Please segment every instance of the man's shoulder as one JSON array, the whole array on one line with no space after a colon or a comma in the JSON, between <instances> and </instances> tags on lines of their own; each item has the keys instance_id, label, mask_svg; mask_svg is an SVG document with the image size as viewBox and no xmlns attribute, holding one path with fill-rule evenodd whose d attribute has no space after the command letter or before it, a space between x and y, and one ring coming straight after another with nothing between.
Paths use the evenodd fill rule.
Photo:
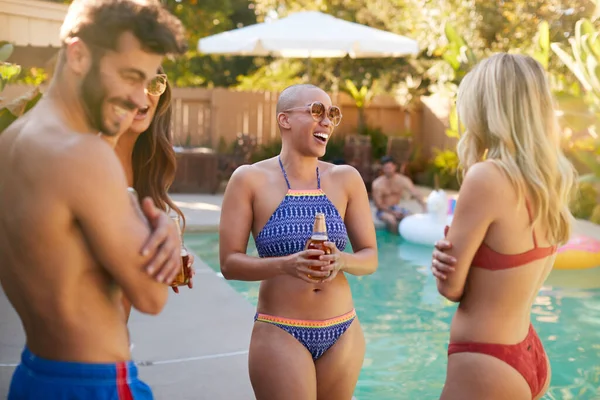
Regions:
<instances>
[{"instance_id":1,"label":"man's shoulder","mask_svg":"<svg viewBox=\"0 0 600 400\"><path fill-rule=\"evenodd\" d=\"M64 167L70 168L78 166L85 167L85 170L78 172L85 173L92 168L109 168L110 164L118 163L118 159L114 150L110 145L101 138L96 135L90 134L68 133L64 132L59 139L62 143L59 143L50 150L57 159L58 164Z\"/></svg>"},{"instance_id":2,"label":"man's shoulder","mask_svg":"<svg viewBox=\"0 0 600 400\"><path fill-rule=\"evenodd\" d=\"M103 190L115 183L126 178L121 164L114 150L107 142L97 135L64 131L56 133L54 138L50 139L50 143L43 151L43 160L47 165L46 179L52 182L67 198L76 193L76 197L81 197L77 193L85 191L90 194L99 190Z\"/></svg>"},{"instance_id":3,"label":"man's shoulder","mask_svg":"<svg viewBox=\"0 0 600 400\"><path fill-rule=\"evenodd\" d=\"M80 207L100 197L111 197L117 191L126 190L127 182L124 170L113 148L101 138L95 135L76 134L65 139L64 147L56 152L55 173L60 176L60 181L57 185L62 193L61 197L65 199L73 207Z\"/></svg>"},{"instance_id":4,"label":"man's shoulder","mask_svg":"<svg viewBox=\"0 0 600 400\"><path fill-rule=\"evenodd\" d=\"M76 168L98 164L102 165L112 160L118 160L113 148L97 134L74 132L67 127L51 119L44 119L26 115L13 122L2 134L2 142L0 147L18 149L19 158L25 158L45 164L48 171L54 174L67 173L85 173L88 169L80 170Z\"/></svg>"},{"instance_id":5,"label":"man's shoulder","mask_svg":"<svg viewBox=\"0 0 600 400\"><path fill-rule=\"evenodd\" d=\"M405 184L413 184L412 180L407 176L400 173L396 173L394 177L394 179L397 183L398 182Z\"/></svg>"},{"instance_id":6,"label":"man's shoulder","mask_svg":"<svg viewBox=\"0 0 600 400\"><path fill-rule=\"evenodd\" d=\"M385 176L383 175L379 175L373 180L372 185L381 185L381 183L385 180Z\"/></svg>"}]
</instances>

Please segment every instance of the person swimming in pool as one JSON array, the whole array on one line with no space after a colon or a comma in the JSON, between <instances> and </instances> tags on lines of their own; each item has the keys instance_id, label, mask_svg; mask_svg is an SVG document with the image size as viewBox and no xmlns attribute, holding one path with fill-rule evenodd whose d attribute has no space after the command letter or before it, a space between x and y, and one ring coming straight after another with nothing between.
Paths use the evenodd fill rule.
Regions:
<instances>
[{"instance_id":1,"label":"person swimming in pool","mask_svg":"<svg viewBox=\"0 0 600 400\"><path fill-rule=\"evenodd\" d=\"M571 215L568 206L574 186L576 171L560 150L560 133L555 115L552 97L543 67L531 57L501 53L481 61L462 81L458 91L457 107L459 118L465 129L458 143L459 162L465 173L452 222L444 241L437 242L431 267L440 293L448 299L459 303L451 325L446 381L441 396L441 400L464 399L540 399L548 388L551 376L550 365L542 344L531 322L531 308L542 285L552 268L557 248L569 239Z\"/></svg>"},{"instance_id":2,"label":"person swimming in pool","mask_svg":"<svg viewBox=\"0 0 600 400\"><path fill-rule=\"evenodd\" d=\"M167 54L182 54L186 49L187 41L180 21L154 0L75 0L69 7L59 35L62 43L56 69L48 90L34 107L10 125L0 136L0 254L0 281L8 299L21 319L26 339L20 362L12 375L8 400L105 399L153 399L151 389L137 377L137 366L131 360L126 323L123 318L121 300L124 293L141 313L160 314L168 298L168 285L178 273L180 262L180 239L171 220L147 198L142 201L143 216L128 194L125 174L114 151L100 135L116 136L137 110L146 107L146 86Z\"/></svg>"},{"instance_id":3,"label":"person swimming in pool","mask_svg":"<svg viewBox=\"0 0 600 400\"><path fill-rule=\"evenodd\" d=\"M366 187L358 171L351 166L330 164L319 160L325 153L328 141L342 118L341 110L332 104L328 95L315 85L292 85L281 92L277 105L277 118L282 140L282 147L279 156L238 168L231 177L224 195L219 232L221 272L226 279L261 281L257 310L249 351L249 367L250 379L257 399L308 400L314 399L347 400L352 397L362 365L365 351L365 339L354 308L351 292L345 274L366 275L374 273L378 265L377 246ZM312 232L314 217L317 212L325 213L331 256L319 250L303 250ZM259 257L248 256L246 251L250 233L254 237ZM354 253L344 252L349 237ZM322 270L312 271L311 266Z\"/></svg>"},{"instance_id":4,"label":"person swimming in pool","mask_svg":"<svg viewBox=\"0 0 600 400\"><path fill-rule=\"evenodd\" d=\"M410 178L398 172L396 164L391 156L383 156L381 159L382 170L383 174L375 179L372 184L372 192L374 205L377 209L375 217L385 224L388 231L395 234L399 234L398 225L402 219L411 214L410 210L403 207L399 204L406 192L420 204L424 211L426 208L426 204L421 193L415 187Z\"/></svg>"}]
</instances>

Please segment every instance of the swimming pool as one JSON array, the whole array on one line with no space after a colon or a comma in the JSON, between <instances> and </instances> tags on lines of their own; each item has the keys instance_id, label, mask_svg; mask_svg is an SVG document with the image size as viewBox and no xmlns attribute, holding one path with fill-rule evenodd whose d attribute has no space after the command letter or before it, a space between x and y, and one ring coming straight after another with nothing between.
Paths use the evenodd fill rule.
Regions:
<instances>
[{"instance_id":1,"label":"swimming pool","mask_svg":"<svg viewBox=\"0 0 600 400\"><path fill-rule=\"evenodd\" d=\"M374 275L363 277L348 276L358 314L365 333L367 348L364 364L355 393L358 400L438 399L445 379L446 355L449 327L456 305L447 301L437 293L435 282L428 269L431 253L430 248L410 244L384 231L378 231L379 269ZM544 400L600 399L600 289L581 289L567 276L554 277L548 282L567 282L567 288L547 285L541 291L533 308L532 317L535 326L550 358L553 372L551 387ZM218 251L218 236L215 232L185 235L186 245L195 252L215 271L219 270ZM259 282L227 282L256 306ZM600 268L593 271L587 271L583 280L587 283L600 281ZM257 255L252 239L249 241L249 254Z\"/></svg>"}]
</instances>

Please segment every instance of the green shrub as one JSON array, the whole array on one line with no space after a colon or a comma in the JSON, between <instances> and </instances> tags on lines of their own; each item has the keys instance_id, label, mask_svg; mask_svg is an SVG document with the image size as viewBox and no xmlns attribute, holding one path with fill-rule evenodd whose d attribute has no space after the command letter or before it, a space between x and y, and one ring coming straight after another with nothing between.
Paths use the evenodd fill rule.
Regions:
<instances>
[{"instance_id":1,"label":"green shrub","mask_svg":"<svg viewBox=\"0 0 600 400\"><path fill-rule=\"evenodd\" d=\"M598 192L592 184L588 183L580 183L575 197L570 204L570 210L575 218L584 219L590 219L597 205Z\"/></svg>"},{"instance_id":2,"label":"green shrub","mask_svg":"<svg viewBox=\"0 0 600 400\"><path fill-rule=\"evenodd\" d=\"M600 205L596 205L593 210L592 215L591 215L589 220L594 223L600 225Z\"/></svg>"},{"instance_id":3,"label":"green shrub","mask_svg":"<svg viewBox=\"0 0 600 400\"><path fill-rule=\"evenodd\" d=\"M371 137L371 155L373 160L378 160L386 154L387 150L388 136L379 128L371 127L367 126L360 131L359 130L359 134Z\"/></svg>"},{"instance_id":4,"label":"green shrub","mask_svg":"<svg viewBox=\"0 0 600 400\"><path fill-rule=\"evenodd\" d=\"M262 144L258 146L251 156L251 162L253 163L270 158L277 156L281 150L281 139L278 138Z\"/></svg>"},{"instance_id":5,"label":"green shrub","mask_svg":"<svg viewBox=\"0 0 600 400\"><path fill-rule=\"evenodd\" d=\"M421 181L420 178L427 170L429 165L427 158L423 154L422 150L422 146L417 144L412 150L408 161L405 166L403 173L408 177L416 184L425 184L425 182Z\"/></svg>"},{"instance_id":6,"label":"green shrub","mask_svg":"<svg viewBox=\"0 0 600 400\"><path fill-rule=\"evenodd\" d=\"M10 102L0 109L0 134L9 126L18 118L34 106L42 95L37 86L22 96ZM15 80L21 74L21 66L6 62L12 53L14 48L13 45L5 41L0 41L0 94L7 85Z\"/></svg>"},{"instance_id":7,"label":"green shrub","mask_svg":"<svg viewBox=\"0 0 600 400\"><path fill-rule=\"evenodd\" d=\"M427 179L429 187L433 185L434 177L438 175L440 188L452 190L458 190L460 186L458 180L458 168L459 162L457 153L453 150L448 149L444 150L438 149L437 148L433 150L434 156L427 171Z\"/></svg>"},{"instance_id":8,"label":"green shrub","mask_svg":"<svg viewBox=\"0 0 600 400\"><path fill-rule=\"evenodd\" d=\"M330 162L335 162L339 160L344 160L344 151L345 139L340 136L335 136L335 133L327 144L326 154L322 158L323 161Z\"/></svg>"}]
</instances>

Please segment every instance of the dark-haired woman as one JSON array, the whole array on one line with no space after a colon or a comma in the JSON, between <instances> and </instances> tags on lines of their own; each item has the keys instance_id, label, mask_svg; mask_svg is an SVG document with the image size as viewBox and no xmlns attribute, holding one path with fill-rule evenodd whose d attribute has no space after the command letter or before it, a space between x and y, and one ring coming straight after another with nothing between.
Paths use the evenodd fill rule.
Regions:
<instances>
[{"instance_id":1,"label":"dark-haired woman","mask_svg":"<svg viewBox=\"0 0 600 400\"><path fill-rule=\"evenodd\" d=\"M139 109L129 128L119 137L115 150L123 166L129 185L136 190L140 198L151 197L159 209L174 211L185 223L185 218L181 210L172 202L167 193L175 177L176 161L170 134L170 129L172 113L171 98L171 89L166 76L160 68L156 77L150 81L147 88L148 106L144 109ZM124 297L123 303L126 320L130 319L131 303ZM190 269L193 275L193 255L190 254L189 261L185 267ZM192 279L187 286L192 287ZM173 291L178 292L177 286Z\"/></svg>"}]
</instances>

